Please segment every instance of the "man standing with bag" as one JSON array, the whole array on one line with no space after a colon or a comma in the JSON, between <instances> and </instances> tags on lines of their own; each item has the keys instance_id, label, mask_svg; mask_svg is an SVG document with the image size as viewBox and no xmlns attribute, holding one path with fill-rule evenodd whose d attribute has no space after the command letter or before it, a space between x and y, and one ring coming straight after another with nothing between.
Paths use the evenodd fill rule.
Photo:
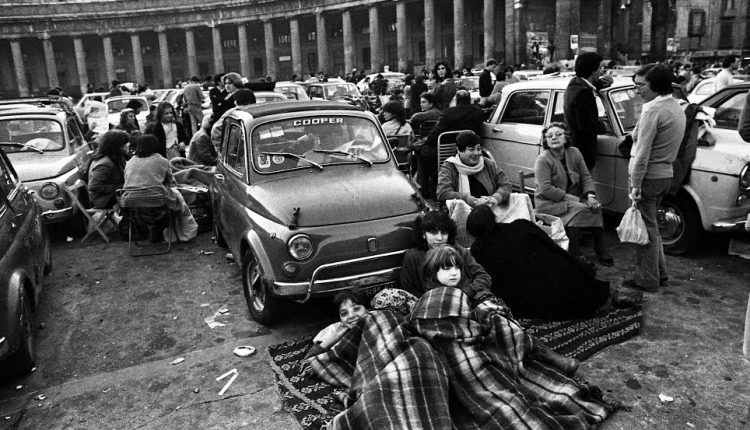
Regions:
<instances>
[{"instance_id":1,"label":"man standing with bag","mask_svg":"<svg viewBox=\"0 0 750 430\"><path fill-rule=\"evenodd\" d=\"M672 94L672 84L674 77L672 71L662 65L650 64L637 71L633 79L636 86L636 92L645 100L640 117L632 134L634 142L628 169L630 180L630 197L635 202L642 215L649 238L649 244L636 246L636 262L634 278L623 281L623 286L647 292L656 292L659 286L667 286L668 276L663 248L656 218L657 209L669 189L673 174L672 165L675 160L684 134L686 122L685 114Z\"/></svg>"}]
</instances>

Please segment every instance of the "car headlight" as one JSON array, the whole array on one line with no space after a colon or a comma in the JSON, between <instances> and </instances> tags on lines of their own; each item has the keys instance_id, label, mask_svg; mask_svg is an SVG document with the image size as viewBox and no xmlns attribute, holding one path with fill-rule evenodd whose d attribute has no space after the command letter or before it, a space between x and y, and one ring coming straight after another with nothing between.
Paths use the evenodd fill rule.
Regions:
<instances>
[{"instance_id":1,"label":"car headlight","mask_svg":"<svg viewBox=\"0 0 750 430\"><path fill-rule=\"evenodd\" d=\"M312 255L313 251L313 245L311 239L307 235L299 234L292 237L289 241L287 245L289 254L297 260L303 260L308 258Z\"/></svg>"},{"instance_id":2,"label":"car headlight","mask_svg":"<svg viewBox=\"0 0 750 430\"><path fill-rule=\"evenodd\" d=\"M58 185L54 183L47 183L41 187L39 191L39 195L43 198L47 200L51 200L57 197L60 193Z\"/></svg>"},{"instance_id":3,"label":"car headlight","mask_svg":"<svg viewBox=\"0 0 750 430\"><path fill-rule=\"evenodd\" d=\"M747 163L742 169L739 176L740 188L744 190L749 190L750 188L750 163Z\"/></svg>"}]
</instances>

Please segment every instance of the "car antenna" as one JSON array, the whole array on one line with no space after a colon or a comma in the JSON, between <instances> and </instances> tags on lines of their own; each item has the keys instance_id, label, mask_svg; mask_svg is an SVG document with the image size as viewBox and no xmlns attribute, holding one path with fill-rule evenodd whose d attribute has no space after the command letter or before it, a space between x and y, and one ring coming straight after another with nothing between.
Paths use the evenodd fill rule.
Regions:
<instances>
[{"instance_id":1,"label":"car antenna","mask_svg":"<svg viewBox=\"0 0 750 430\"><path fill-rule=\"evenodd\" d=\"M300 209L299 207L295 207L294 209L293 207L293 216L292 223L288 226L290 230L293 230L297 228Z\"/></svg>"}]
</instances>

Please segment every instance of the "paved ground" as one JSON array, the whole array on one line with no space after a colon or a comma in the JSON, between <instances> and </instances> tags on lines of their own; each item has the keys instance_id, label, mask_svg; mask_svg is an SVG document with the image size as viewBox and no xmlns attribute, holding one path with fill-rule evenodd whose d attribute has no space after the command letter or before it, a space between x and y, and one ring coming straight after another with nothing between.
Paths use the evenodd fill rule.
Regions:
<instances>
[{"instance_id":1,"label":"paved ground","mask_svg":"<svg viewBox=\"0 0 750 430\"><path fill-rule=\"evenodd\" d=\"M41 305L38 370L22 380L0 386L0 428L37 429L147 429L216 428L298 429L296 422L283 409L264 350L272 344L315 332L332 320L323 301L306 306L289 305L287 319L271 329L257 325L249 317L241 290L239 268L225 259L225 252L212 243L210 234L202 234L194 244L177 245L169 255L137 259L129 257L123 243L80 245L76 242L54 245L55 268L46 283ZM750 397L750 365L741 354L742 331L750 281L750 261L724 255L727 243L712 240L700 255L689 258L668 257L672 278L671 286L645 298L645 328L637 338L603 351L582 364L578 373L627 406L604 424L603 429L748 429ZM613 249L617 265L600 271L600 276L618 283L632 271L628 249L619 245ZM235 367L240 375L223 396L217 395L224 382L214 378ZM245 359L234 356L231 350L240 345L253 345L259 353ZM230 312L215 318L226 325L211 330L204 320L222 308ZM659 393L675 398L672 403L660 403ZM186 359L177 365L169 364L178 357Z\"/></svg>"}]
</instances>

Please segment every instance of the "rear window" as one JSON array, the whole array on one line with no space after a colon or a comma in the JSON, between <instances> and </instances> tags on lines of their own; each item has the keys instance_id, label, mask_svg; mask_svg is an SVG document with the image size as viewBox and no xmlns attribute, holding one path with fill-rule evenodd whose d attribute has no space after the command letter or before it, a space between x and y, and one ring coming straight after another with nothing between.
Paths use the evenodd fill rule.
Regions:
<instances>
[{"instance_id":1,"label":"rear window","mask_svg":"<svg viewBox=\"0 0 750 430\"><path fill-rule=\"evenodd\" d=\"M6 120L0 120L0 142L6 143L3 147L7 153L20 152L33 152L62 150L65 146L65 140L61 124L55 120L47 119L10 119Z\"/></svg>"},{"instance_id":2,"label":"rear window","mask_svg":"<svg viewBox=\"0 0 750 430\"><path fill-rule=\"evenodd\" d=\"M380 128L371 120L364 118L341 116L313 115L315 116L300 116L261 124L254 128L251 135L252 155L253 166L259 173L270 173L299 168L308 168L314 165L304 160L309 160L322 166L333 164L380 162L387 161L390 156L381 137Z\"/></svg>"},{"instance_id":3,"label":"rear window","mask_svg":"<svg viewBox=\"0 0 750 430\"><path fill-rule=\"evenodd\" d=\"M107 104L108 108L110 114L115 113L119 113L127 107L129 103L137 103L140 108L140 111L148 111L148 107L144 101L139 99L119 99L115 100L107 100Z\"/></svg>"}]
</instances>

